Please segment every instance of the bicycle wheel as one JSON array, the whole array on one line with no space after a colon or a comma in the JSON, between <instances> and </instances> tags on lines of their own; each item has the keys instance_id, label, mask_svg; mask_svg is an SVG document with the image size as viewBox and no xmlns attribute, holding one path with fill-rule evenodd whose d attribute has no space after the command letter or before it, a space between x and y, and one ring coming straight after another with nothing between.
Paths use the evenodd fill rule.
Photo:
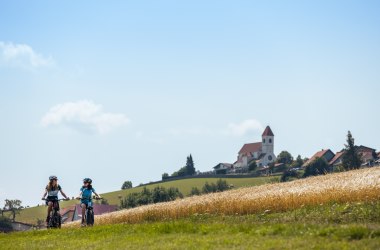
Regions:
<instances>
[{"instance_id":1,"label":"bicycle wheel","mask_svg":"<svg viewBox=\"0 0 380 250\"><path fill-rule=\"evenodd\" d=\"M62 220L61 215L57 213L57 218L56 216L57 221L56 222L56 226L57 228L61 228Z\"/></svg>"},{"instance_id":2,"label":"bicycle wheel","mask_svg":"<svg viewBox=\"0 0 380 250\"><path fill-rule=\"evenodd\" d=\"M87 217L86 215L87 219L87 225L92 226L94 223L94 216L93 211L92 209L88 209L87 212Z\"/></svg>"}]
</instances>

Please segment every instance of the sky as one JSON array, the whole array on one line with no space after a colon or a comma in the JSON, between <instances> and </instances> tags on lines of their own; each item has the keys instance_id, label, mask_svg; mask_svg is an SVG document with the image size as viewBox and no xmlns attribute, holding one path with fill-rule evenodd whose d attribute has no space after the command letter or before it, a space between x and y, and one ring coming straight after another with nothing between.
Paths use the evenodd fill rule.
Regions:
<instances>
[{"instance_id":1,"label":"sky","mask_svg":"<svg viewBox=\"0 0 380 250\"><path fill-rule=\"evenodd\" d=\"M71 197L78 195L83 177L91 177L98 193L118 190L124 181L131 180L134 185L159 180L164 172L172 173L185 165L187 156L192 153L197 171L208 171L219 162L234 162L243 143L260 141L265 126L270 125L275 135L275 154L287 149L293 156L309 157L319 150L329 148L335 152L343 149L348 129L352 132L356 143L380 150L378 127L380 120L377 110L380 105L380 1L131 1L0 1L0 207L5 199L20 199L26 207L39 204L50 175L57 175L64 191Z\"/></svg>"}]
</instances>

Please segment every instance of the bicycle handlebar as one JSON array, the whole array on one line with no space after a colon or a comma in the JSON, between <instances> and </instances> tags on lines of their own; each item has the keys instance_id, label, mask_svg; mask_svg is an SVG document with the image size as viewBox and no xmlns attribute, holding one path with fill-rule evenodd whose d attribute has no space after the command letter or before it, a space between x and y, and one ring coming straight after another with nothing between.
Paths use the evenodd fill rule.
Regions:
<instances>
[{"instance_id":1,"label":"bicycle handlebar","mask_svg":"<svg viewBox=\"0 0 380 250\"><path fill-rule=\"evenodd\" d=\"M56 201L67 201L71 199L60 199L48 200L50 199L43 198L42 200Z\"/></svg>"},{"instance_id":2,"label":"bicycle handlebar","mask_svg":"<svg viewBox=\"0 0 380 250\"><path fill-rule=\"evenodd\" d=\"M75 199L79 200L84 199L85 200L89 200L93 199L97 200L101 200L104 198L102 197L97 198L99 197L88 198L78 197Z\"/></svg>"}]
</instances>

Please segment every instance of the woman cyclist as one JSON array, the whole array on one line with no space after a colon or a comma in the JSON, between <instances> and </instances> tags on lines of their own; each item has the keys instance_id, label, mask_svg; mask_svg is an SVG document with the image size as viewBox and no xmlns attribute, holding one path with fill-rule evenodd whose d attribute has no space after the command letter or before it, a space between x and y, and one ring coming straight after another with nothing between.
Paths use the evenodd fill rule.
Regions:
<instances>
[{"instance_id":1,"label":"woman cyclist","mask_svg":"<svg viewBox=\"0 0 380 250\"><path fill-rule=\"evenodd\" d=\"M92 180L89 178L85 178L83 181L83 186L81 187L79 196L76 198L81 200L82 216L82 226L85 226L85 220L84 222L85 214L86 210L88 206L92 206L92 194L94 193L96 197L96 198L101 199L101 198L95 191L91 184L92 184Z\"/></svg>"},{"instance_id":2,"label":"woman cyclist","mask_svg":"<svg viewBox=\"0 0 380 250\"><path fill-rule=\"evenodd\" d=\"M45 200L48 207L46 223L48 224L50 219L50 215L54 204L55 202L57 207L58 205L58 209L59 211L58 195L59 191L65 198L65 199L69 200L69 199L63 191L61 187L58 183L58 178L55 176L50 176L49 178L49 182L45 189L45 191L43 195L42 200Z\"/></svg>"}]
</instances>

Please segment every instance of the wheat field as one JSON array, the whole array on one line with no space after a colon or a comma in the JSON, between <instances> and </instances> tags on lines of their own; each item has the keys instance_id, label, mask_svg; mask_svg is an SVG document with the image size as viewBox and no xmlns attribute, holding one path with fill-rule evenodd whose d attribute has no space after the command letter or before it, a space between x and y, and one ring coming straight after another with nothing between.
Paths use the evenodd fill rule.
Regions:
<instances>
[{"instance_id":1,"label":"wheat field","mask_svg":"<svg viewBox=\"0 0 380 250\"><path fill-rule=\"evenodd\" d=\"M324 204L331 202L336 202L340 203L349 202L362 202L380 200L380 167L376 167L314 177L283 183L269 184L253 187L242 188L223 192L191 197L170 202L153 204L115 212L94 217L97 225L124 223L138 223L148 221L154 221L184 218L197 214L234 215L240 215L275 212L281 212L296 209L304 206ZM64 225L64 227L77 227L80 222L75 222Z\"/></svg>"}]
</instances>

